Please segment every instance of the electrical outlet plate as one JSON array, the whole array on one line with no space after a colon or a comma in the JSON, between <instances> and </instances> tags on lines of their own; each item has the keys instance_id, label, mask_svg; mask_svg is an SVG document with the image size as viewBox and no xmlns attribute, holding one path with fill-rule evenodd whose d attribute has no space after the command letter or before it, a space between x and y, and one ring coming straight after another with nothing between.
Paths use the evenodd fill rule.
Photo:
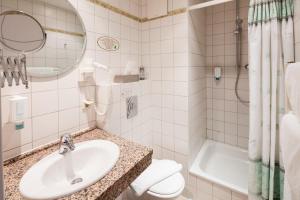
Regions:
<instances>
[{"instance_id":1,"label":"electrical outlet plate","mask_svg":"<svg viewBox=\"0 0 300 200\"><path fill-rule=\"evenodd\" d=\"M138 101L137 96L132 96L127 98L126 99L127 115L127 119L130 119L134 117L138 114Z\"/></svg>"}]
</instances>

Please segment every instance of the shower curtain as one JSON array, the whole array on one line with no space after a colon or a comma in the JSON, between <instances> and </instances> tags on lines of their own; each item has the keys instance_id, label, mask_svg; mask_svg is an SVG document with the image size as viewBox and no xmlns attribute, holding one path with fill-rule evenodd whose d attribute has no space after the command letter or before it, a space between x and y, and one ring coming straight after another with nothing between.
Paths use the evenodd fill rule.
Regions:
<instances>
[{"instance_id":1,"label":"shower curtain","mask_svg":"<svg viewBox=\"0 0 300 200\"><path fill-rule=\"evenodd\" d=\"M270 200L283 199L283 194L284 170L280 162L279 137L279 124L281 117L285 112L284 72L287 63L294 61L293 15L294 9L293 0L250 0L250 4L248 16L249 65L250 114L249 135L249 154L250 164L248 177L249 183L249 200Z\"/></svg>"}]
</instances>

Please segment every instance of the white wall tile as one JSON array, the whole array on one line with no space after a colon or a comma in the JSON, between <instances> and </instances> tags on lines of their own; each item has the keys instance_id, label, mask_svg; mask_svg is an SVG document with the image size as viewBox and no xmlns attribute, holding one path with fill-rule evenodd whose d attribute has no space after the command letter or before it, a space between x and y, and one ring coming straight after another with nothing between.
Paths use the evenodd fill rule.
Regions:
<instances>
[{"instance_id":1,"label":"white wall tile","mask_svg":"<svg viewBox=\"0 0 300 200\"><path fill-rule=\"evenodd\" d=\"M52 113L40 116L34 117L32 120L32 136L34 141L37 140L47 137L51 135L58 135L58 112L53 112L55 113Z\"/></svg>"},{"instance_id":2,"label":"white wall tile","mask_svg":"<svg viewBox=\"0 0 300 200\"><path fill-rule=\"evenodd\" d=\"M63 76L60 76L58 80L58 86L60 89L71 88L78 87L78 83L79 77L78 69L75 69L71 71L70 72Z\"/></svg>"},{"instance_id":3,"label":"white wall tile","mask_svg":"<svg viewBox=\"0 0 300 200\"><path fill-rule=\"evenodd\" d=\"M57 139L59 137L55 133L73 132L82 129L95 127L96 116L92 109L83 109L81 101L86 98L90 99L94 99L94 83L91 83L91 87L80 87L78 83L79 76L79 72L78 68L85 67L85 61L64 74L53 78L33 78L30 82L30 89L26 90L22 87L2 88L2 101L4 105L9 105L4 101L11 95L20 94L29 96L29 103L29 111L33 111L28 116L33 117L32 121L33 127L25 125L31 130L23 129L27 133L18 138L22 141L10 146L14 148L17 147L16 150L9 150L6 154L7 156L15 154L16 155L26 149L39 146ZM114 73L122 73L121 66L125 66L130 61L140 63L140 59L141 51L139 45L139 41L141 41L139 24L130 20L123 16L114 13L92 3L81 0L73 0L72 3L78 10L87 31L87 45L84 57L94 59L103 64L110 65ZM122 52L113 54L102 51L95 44L97 38L106 34L119 38L126 40L121 43L128 44L127 49L121 49ZM120 105L120 91L118 87L113 87L112 101L115 103L108 117L110 120L107 124L108 129L116 133L120 133L120 116L126 113L121 114ZM140 5L135 2L131 2L127 8L129 12L139 13ZM143 115L143 121L148 121L145 109L149 108L150 104L143 100L141 112ZM49 9L33 7L35 13L48 14L52 11ZM153 66L160 66L160 58L156 59L159 55L153 56ZM49 35L49 44L55 48L59 44ZM51 23L54 27L59 26L63 26L63 23L49 20L46 22ZM8 109L3 109L3 121L8 121ZM149 89L146 95L146 90L142 92L143 96L150 95L151 90ZM160 38L160 28L153 36ZM98 73L98 82L105 80ZM44 18L37 16L39 20L42 20L42 24L46 23ZM22 139L22 137L34 138L34 141ZM43 126L50 126L47 130L42 132ZM141 121L134 124L142 128ZM55 13L59 18L64 13ZM8 133L14 135L13 130ZM22 8L27 5L21 4ZM34 105L31 110L31 104ZM116 5L121 6L118 2ZM55 15L51 14L52 18ZM57 116L54 120L55 114ZM36 62L37 64L42 62Z\"/></svg>"},{"instance_id":4,"label":"white wall tile","mask_svg":"<svg viewBox=\"0 0 300 200\"><path fill-rule=\"evenodd\" d=\"M54 78L32 78L31 86L32 90L32 92L39 92L49 90L57 90L58 86L58 82L56 77Z\"/></svg>"},{"instance_id":5,"label":"white wall tile","mask_svg":"<svg viewBox=\"0 0 300 200\"><path fill-rule=\"evenodd\" d=\"M59 110L62 110L70 108L78 107L79 105L79 93L78 88L73 88L69 89L63 89L59 90Z\"/></svg>"},{"instance_id":6,"label":"white wall tile","mask_svg":"<svg viewBox=\"0 0 300 200\"><path fill-rule=\"evenodd\" d=\"M59 130L60 134L62 134L66 131L70 130L71 129L78 129L79 127L79 108L71 108L73 109L64 110L59 112Z\"/></svg>"},{"instance_id":7,"label":"white wall tile","mask_svg":"<svg viewBox=\"0 0 300 200\"><path fill-rule=\"evenodd\" d=\"M3 142L3 151L7 151L21 146L29 144L32 142L32 137L31 139L32 134L31 119L25 119L24 122L24 129L18 130L15 129L15 124L13 123L6 123L2 125L2 130L3 136L2 134Z\"/></svg>"},{"instance_id":8,"label":"white wall tile","mask_svg":"<svg viewBox=\"0 0 300 200\"><path fill-rule=\"evenodd\" d=\"M247 140L248 136L249 111L246 106L239 106L239 102L235 94L236 71L235 66L235 37L232 33L232 31L235 27L235 6L221 6L223 5L213 7L213 14L207 13L206 16L206 24L212 24L206 26L207 28L206 36L212 39L211 43L206 43L206 47L209 53L207 58L212 58L212 63L207 62L208 73L207 78L207 91L213 96L207 95L207 101L212 102L212 106L207 108L213 113L212 120L207 130L213 129L213 131L219 131L213 135L219 141L224 139L224 142L235 146L246 147L245 142ZM249 84L247 72L244 72L240 79L238 89L239 95L246 100L249 98ZM222 67L222 77L220 81L216 81L212 79L213 75L213 67L217 66ZM242 135L239 145L237 134L239 133L238 126L245 127L240 135ZM245 15L246 9L241 9L240 12L246 22L247 15ZM246 34L242 34L242 40L247 41L247 32ZM247 57L248 52L243 50L242 53L242 57ZM243 48L248 48L247 42L243 42ZM209 112L207 112L207 117L209 117ZM225 110L225 112L221 112L221 110ZM245 7L248 6L246 2ZM225 127L225 134L224 131L224 125Z\"/></svg>"},{"instance_id":9,"label":"white wall tile","mask_svg":"<svg viewBox=\"0 0 300 200\"><path fill-rule=\"evenodd\" d=\"M58 92L56 91L49 91L47 92L42 92L32 93L32 115L35 116L46 114L58 111Z\"/></svg>"},{"instance_id":10,"label":"white wall tile","mask_svg":"<svg viewBox=\"0 0 300 200\"><path fill-rule=\"evenodd\" d=\"M238 105L232 86L235 77L234 66L234 56L225 56L227 50L232 50L234 41L229 30L231 13L228 14L226 7L218 7L213 10L216 17L209 19L197 18L202 20L197 22L197 26L191 28L192 24L189 15L185 13L140 24L88 2L81 0L74 0L74 6L78 4L79 12L83 19L87 31L88 43L85 58L92 58L111 67L112 73L123 73L125 65L131 60L146 67L148 81L136 83L113 87L112 102L109 108L107 119L103 121L97 116L97 125L108 131L149 146L154 148L154 157L174 159L184 165L183 175L187 178L190 153L198 150L194 145L200 148L201 144L194 144L193 140L207 137L243 147L247 147L247 109ZM72 132L95 126L95 114L92 109L84 109L80 101L87 95L94 99L93 93L94 83L89 87L78 89L79 70L76 68L64 75L52 80L38 82L33 80L32 86L33 122L34 141L27 139L16 148L12 145L5 155L7 157L58 139L57 128L59 133ZM194 196L201 199L220 199L228 197L229 192L197 178L197 188ZM106 34L118 38L122 43L120 52L110 53L103 52L95 44L97 37ZM126 119L126 112L124 92L138 96L139 106L138 116L130 120ZM212 67L211 64L217 64L225 68L223 78L230 78L216 84L211 79L206 82L206 68ZM146 5L137 4L137 2L109 1L113 5L134 13L145 16ZM31 94L31 90L26 90L19 88L2 90L2 96L14 94ZM188 1L176 0L169 0L169 9L176 9L186 6ZM52 116L52 121L57 121L56 125L41 133L42 123L46 127L53 123L46 123ZM96 83L103 83L105 77L100 71L96 76ZM245 79L240 89L244 92L243 96L247 96L247 83ZM232 199L239 199L238 195L232 194ZM222 41L226 38L231 38L230 42ZM78 68L85 67L85 63L81 63ZM212 78L212 69L208 77ZM207 54L209 58L205 58L205 49ZM100 103L99 107L107 105ZM84 89L90 91L85 94ZM27 136L32 134L29 130ZM240 120L235 118L241 116ZM206 37L208 41L206 47ZM59 115L56 119L54 115ZM245 49L243 53L247 53Z\"/></svg>"}]
</instances>

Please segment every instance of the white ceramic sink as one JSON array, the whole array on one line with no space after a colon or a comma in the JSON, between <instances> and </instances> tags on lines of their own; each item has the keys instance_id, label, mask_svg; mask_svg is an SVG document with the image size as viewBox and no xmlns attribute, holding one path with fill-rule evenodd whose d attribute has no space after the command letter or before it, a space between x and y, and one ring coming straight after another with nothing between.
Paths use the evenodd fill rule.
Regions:
<instances>
[{"instance_id":1,"label":"white ceramic sink","mask_svg":"<svg viewBox=\"0 0 300 200\"><path fill-rule=\"evenodd\" d=\"M75 144L75 150L71 152L68 152L64 155L59 154L57 151L44 158L30 168L21 179L19 187L22 196L28 199L37 199L41 200L48 199L56 199L79 191L93 184L105 176L115 165L119 157L119 147L115 144L109 141L101 140L92 140Z\"/></svg>"}]
</instances>

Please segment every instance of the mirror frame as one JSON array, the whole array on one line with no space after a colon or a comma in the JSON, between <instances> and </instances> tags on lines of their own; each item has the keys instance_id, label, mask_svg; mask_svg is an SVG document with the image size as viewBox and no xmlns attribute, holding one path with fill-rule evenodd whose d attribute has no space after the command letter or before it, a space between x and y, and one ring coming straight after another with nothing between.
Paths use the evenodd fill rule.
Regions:
<instances>
[{"instance_id":1,"label":"mirror frame","mask_svg":"<svg viewBox=\"0 0 300 200\"><path fill-rule=\"evenodd\" d=\"M25 54L33 53L38 51L42 49L45 46L47 38L47 35L44 29L38 20L32 16L20 10L7 10L9 11L5 11L1 13L0 12L0 16L5 16L3 17L10 15L16 14L17 15L23 15L30 18L36 22L42 31L43 35L42 41L43 41L41 46L40 47L33 50L21 51L13 48L9 46L3 41L1 37L0 36L0 41L7 49L12 51L16 53Z\"/></svg>"}]
</instances>

